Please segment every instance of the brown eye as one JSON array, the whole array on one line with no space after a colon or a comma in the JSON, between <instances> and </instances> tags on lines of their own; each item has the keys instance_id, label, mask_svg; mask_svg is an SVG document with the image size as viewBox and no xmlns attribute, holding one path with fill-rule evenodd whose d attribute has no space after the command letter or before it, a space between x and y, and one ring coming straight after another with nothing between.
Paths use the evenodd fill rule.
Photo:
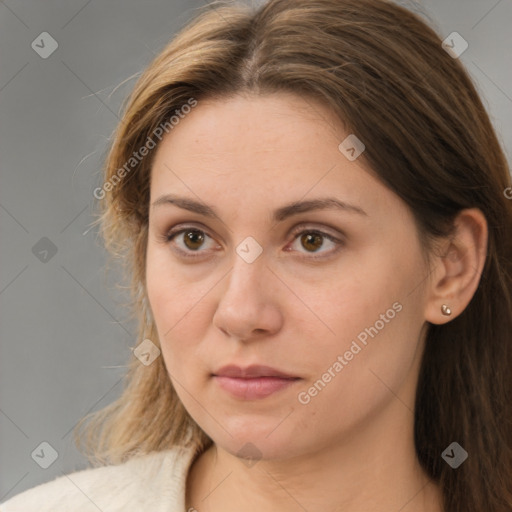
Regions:
<instances>
[{"instance_id":1,"label":"brown eye","mask_svg":"<svg viewBox=\"0 0 512 512\"><path fill-rule=\"evenodd\" d=\"M314 252L321 248L323 244L323 236L317 233L306 233L301 236L301 242L304 248Z\"/></svg>"},{"instance_id":2,"label":"brown eye","mask_svg":"<svg viewBox=\"0 0 512 512\"><path fill-rule=\"evenodd\" d=\"M185 246L193 251L199 249L204 242L205 238L204 233L198 230L187 230L183 231L184 235L184 239L183 239Z\"/></svg>"},{"instance_id":3,"label":"brown eye","mask_svg":"<svg viewBox=\"0 0 512 512\"><path fill-rule=\"evenodd\" d=\"M173 230L166 235L165 239L179 255L192 258L197 257L203 257L207 255L210 250L218 248L215 243L212 237L202 230L191 227Z\"/></svg>"},{"instance_id":4,"label":"brown eye","mask_svg":"<svg viewBox=\"0 0 512 512\"><path fill-rule=\"evenodd\" d=\"M332 256L344 247L344 242L332 235L322 231L314 229L305 229L302 224L293 232L294 238L291 248L284 249L287 251L291 250L300 254L309 260L315 260L323 258L328 258ZM318 255L313 254L318 252Z\"/></svg>"},{"instance_id":5,"label":"brown eye","mask_svg":"<svg viewBox=\"0 0 512 512\"><path fill-rule=\"evenodd\" d=\"M216 250L222 249L215 242L213 238L204 231L193 227L177 227L164 236L165 239L176 253L184 257L211 257L211 250ZM308 259L312 260L329 257L338 252L345 245L342 241L330 234L320 231L311 229L307 230L302 229L302 231L295 231L295 236L292 245L298 245L298 247L286 248L285 251L292 251L304 255L306 254ZM319 252L319 256L312 255Z\"/></svg>"}]
</instances>

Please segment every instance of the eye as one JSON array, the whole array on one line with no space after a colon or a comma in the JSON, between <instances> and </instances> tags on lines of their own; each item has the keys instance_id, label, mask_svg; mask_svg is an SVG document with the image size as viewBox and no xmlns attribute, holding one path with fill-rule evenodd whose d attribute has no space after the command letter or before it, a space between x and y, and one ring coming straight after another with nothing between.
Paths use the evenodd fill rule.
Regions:
<instances>
[{"instance_id":1,"label":"eye","mask_svg":"<svg viewBox=\"0 0 512 512\"><path fill-rule=\"evenodd\" d=\"M173 242L176 238L178 242L176 245L176 250L187 257L198 257L195 255L189 253L191 252L205 252L200 250L203 245L205 245L205 240L207 239L213 240L208 234L197 228L189 227L169 232L165 238L167 242Z\"/></svg>"},{"instance_id":2,"label":"eye","mask_svg":"<svg viewBox=\"0 0 512 512\"><path fill-rule=\"evenodd\" d=\"M307 253L312 254L320 252L323 256L308 256L308 259L317 259L325 257L325 253L330 254L337 252L342 247L342 241L331 235L322 231L313 229L305 230L299 226L293 233L295 236L294 243L299 243L301 247L305 248ZM327 246L331 246L334 250L326 250L322 251L320 250L326 246L325 240L328 240Z\"/></svg>"},{"instance_id":3,"label":"eye","mask_svg":"<svg viewBox=\"0 0 512 512\"><path fill-rule=\"evenodd\" d=\"M190 226L188 227L176 228L165 235L165 241L174 245L176 251L185 257L194 258L209 250L215 250L215 244L212 237L208 235L205 231L194 227ZM302 247L306 249L307 259L318 259L328 257L329 254L336 253L344 243L332 235L320 230L312 229L303 229L305 226L298 226L292 234L295 237L292 244L299 242ZM321 250L326 244L327 239L327 247L331 246L334 250ZM312 256L316 253L320 253L323 256ZM285 251L298 250L294 249L285 248ZM210 248L207 244L208 238L210 241Z\"/></svg>"}]
</instances>

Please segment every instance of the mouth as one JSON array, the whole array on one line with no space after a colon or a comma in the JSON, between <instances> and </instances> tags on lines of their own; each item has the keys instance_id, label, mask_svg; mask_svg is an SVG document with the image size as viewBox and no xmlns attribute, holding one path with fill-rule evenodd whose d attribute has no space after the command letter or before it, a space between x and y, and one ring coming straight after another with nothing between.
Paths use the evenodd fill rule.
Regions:
<instances>
[{"instance_id":1,"label":"mouth","mask_svg":"<svg viewBox=\"0 0 512 512\"><path fill-rule=\"evenodd\" d=\"M292 385L302 379L271 367L258 365L245 368L231 365L224 367L212 374L213 379L218 383L219 387L233 396L245 400L253 400L265 398Z\"/></svg>"}]
</instances>

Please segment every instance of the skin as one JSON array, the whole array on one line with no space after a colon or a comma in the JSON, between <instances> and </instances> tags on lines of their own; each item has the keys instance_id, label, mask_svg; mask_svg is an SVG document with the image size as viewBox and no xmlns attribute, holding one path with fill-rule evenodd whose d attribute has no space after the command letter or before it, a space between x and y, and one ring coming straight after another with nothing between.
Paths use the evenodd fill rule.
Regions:
<instances>
[{"instance_id":1,"label":"skin","mask_svg":"<svg viewBox=\"0 0 512 512\"><path fill-rule=\"evenodd\" d=\"M201 102L161 141L152 167L150 204L170 193L214 205L219 217L209 218L169 203L151 206L146 266L148 295L169 376L184 406L201 428L212 438L215 444L193 463L187 481L186 506L200 511L336 511L441 511L439 490L420 468L414 449L413 422L414 399L427 322L445 324L463 311L477 288L485 257L488 225L477 208L460 212L455 238L440 241L429 270L422 252L412 214L402 200L377 180L360 159L349 161L337 147L348 134L326 106L287 93L264 96L242 96ZM225 364L264 364L301 378L294 384L262 400L237 399L220 388L211 374ZM307 404L299 403L298 394L314 386L364 329L374 325L398 301L403 308L350 360ZM287 203L330 196L363 209L367 215L332 209L305 212L275 223L270 213ZM235 248L250 235L264 250L251 264L238 255ZM183 233L168 242L165 235L175 226L201 230L204 238L186 246ZM344 242L340 245L321 237L310 244L299 234L313 230L325 232ZM248 442L257 448L256 464L246 464L237 453ZM448 304L453 312L449 318L441 313L441 304ZM187 259L178 249L199 257ZM296 234L292 229L306 223Z\"/></svg>"}]
</instances>

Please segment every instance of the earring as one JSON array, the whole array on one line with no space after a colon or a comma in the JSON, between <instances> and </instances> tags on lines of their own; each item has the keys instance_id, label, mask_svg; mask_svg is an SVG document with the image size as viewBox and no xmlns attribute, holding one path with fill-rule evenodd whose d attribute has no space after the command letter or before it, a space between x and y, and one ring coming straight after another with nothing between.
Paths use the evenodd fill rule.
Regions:
<instances>
[{"instance_id":1,"label":"earring","mask_svg":"<svg viewBox=\"0 0 512 512\"><path fill-rule=\"evenodd\" d=\"M445 304L443 304L441 308L442 314L448 316L452 314L451 309Z\"/></svg>"}]
</instances>

